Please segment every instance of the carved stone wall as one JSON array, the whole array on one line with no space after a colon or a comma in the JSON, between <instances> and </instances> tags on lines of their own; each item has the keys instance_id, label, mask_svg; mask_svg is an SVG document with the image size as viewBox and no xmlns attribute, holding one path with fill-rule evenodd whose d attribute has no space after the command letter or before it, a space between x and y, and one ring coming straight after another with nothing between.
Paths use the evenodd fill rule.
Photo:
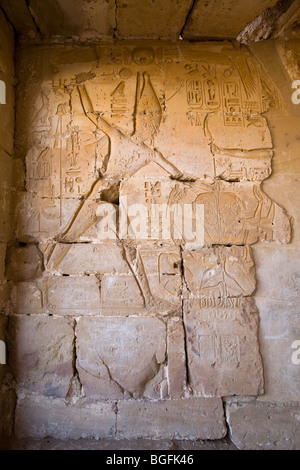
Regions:
<instances>
[{"instance_id":1,"label":"carved stone wall","mask_svg":"<svg viewBox=\"0 0 300 470\"><path fill-rule=\"evenodd\" d=\"M1 90L0 105L0 202L1 213L0 218L0 347L1 351L0 360L0 438L5 434L10 434L13 426L12 420L15 404L15 397L12 378L8 365L7 337L8 319L8 305L11 287L12 283L10 282L6 272L6 258L7 248L13 240L14 236L13 230L14 224L13 208L14 184L13 178L14 174L13 170L15 161L13 155L14 113L14 34L10 24L6 20L2 12L0 11L0 86Z\"/></svg>"},{"instance_id":2,"label":"carved stone wall","mask_svg":"<svg viewBox=\"0 0 300 470\"><path fill-rule=\"evenodd\" d=\"M291 242L290 214L265 189L263 182L271 176L274 144L267 115L282 110L282 99L269 75L253 52L246 48L237 49L227 42L197 44L124 41L93 46L53 45L20 48L18 56L17 129L15 145L18 199L15 237L19 246L10 246L7 272L14 285L11 297L11 319L9 325L10 359L17 385L16 432L18 436L95 437L220 439L227 433L223 405L223 397L258 397L264 394L264 370L259 341L259 311L254 297L257 289L256 264L264 271L263 261L253 255L253 246L281 246ZM107 240L98 236L104 208L117 216L122 212L131 228L123 237L117 223L114 235ZM184 221L195 227L195 211L198 206L204 210L203 243L191 243L183 227L177 224L185 210L191 210ZM156 215L157 236L137 237L141 229L134 216L135 204L145 207L144 221L153 221L152 207L160 207L161 212Z\"/></svg>"}]
</instances>

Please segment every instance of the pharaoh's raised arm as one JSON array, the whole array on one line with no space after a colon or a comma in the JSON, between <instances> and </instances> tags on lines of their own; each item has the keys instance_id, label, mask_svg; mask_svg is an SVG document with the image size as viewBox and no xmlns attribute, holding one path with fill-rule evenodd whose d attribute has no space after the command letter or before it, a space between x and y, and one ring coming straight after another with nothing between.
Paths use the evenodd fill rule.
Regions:
<instances>
[{"instance_id":1,"label":"pharaoh's raised arm","mask_svg":"<svg viewBox=\"0 0 300 470\"><path fill-rule=\"evenodd\" d=\"M87 92L85 85L78 85L77 87L79 94L83 110L85 114L94 124L96 126L106 134L108 135L114 130L113 126L106 121L99 113L95 112L90 98Z\"/></svg>"}]
</instances>

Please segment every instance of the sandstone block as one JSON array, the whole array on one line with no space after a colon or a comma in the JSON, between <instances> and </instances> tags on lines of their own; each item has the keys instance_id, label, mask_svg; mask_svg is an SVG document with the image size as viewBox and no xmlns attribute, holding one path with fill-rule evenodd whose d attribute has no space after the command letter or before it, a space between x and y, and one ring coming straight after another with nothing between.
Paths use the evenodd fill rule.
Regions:
<instances>
[{"instance_id":1,"label":"sandstone block","mask_svg":"<svg viewBox=\"0 0 300 470\"><path fill-rule=\"evenodd\" d=\"M115 432L116 415L113 409L113 405L107 402L90 403L86 402L81 402L71 406L66 403L63 399L46 397L33 395L26 395L19 398L16 409L15 427L15 431L18 438L24 438L29 437L38 439L50 436L59 439L78 439L91 437L95 439L113 437Z\"/></svg>"},{"instance_id":2,"label":"sandstone block","mask_svg":"<svg viewBox=\"0 0 300 470\"><path fill-rule=\"evenodd\" d=\"M0 312L5 314L6 313L7 313L9 309L8 304L10 298L12 287L12 283L8 282L5 280L1 281L0 279Z\"/></svg>"},{"instance_id":3,"label":"sandstone block","mask_svg":"<svg viewBox=\"0 0 300 470\"><path fill-rule=\"evenodd\" d=\"M57 253L53 253L51 259L51 263L47 265L48 270L53 269L58 271L63 274L69 274L73 275L84 274L105 274L118 274L116 273L126 274L130 273L128 265L124 257L122 247L115 244L116 243L88 244L83 244L77 243L72 245L68 244L58 244L55 248Z\"/></svg>"},{"instance_id":4,"label":"sandstone block","mask_svg":"<svg viewBox=\"0 0 300 470\"><path fill-rule=\"evenodd\" d=\"M297 364L299 356L299 343L293 343L300 340L300 329L299 325L300 307L298 301L285 301L260 297L256 297L256 303L259 310L260 322L259 335L260 343L260 347L264 368L265 393L258 399L262 401L271 401L286 402L299 401L299 394L300 380L299 371L300 365Z\"/></svg>"},{"instance_id":5,"label":"sandstone block","mask_svg":"<svg viewBox=\"0 0 300 470\"><path fill-rule=\"evenodd\" d=\"M176 0L175 2L167 1L163 4L159 6L155 3L135 4L134 0L129 0L126 4L126 9L122 8L117 8L117 35L121 38L137 38L141 37L148 38L168 38L177 39L185 19L190 7L190 3L188 0L180 1ZM139 52L137 50L136 54L144 55L142 46ZM170 21L167 34L165 24Z\"/></svg>"},{"instance_id":6,"label":"sandstone block","mask_svg":"<svg viewBox=\"0 0 300 470\"><path fill-rule=\"evenodd\" d=\"M39 18L39 28L44 35L50 34L71 36L83 34L88 30L92 31L97 36L108 36L112 34L115 23L114 14L115 3L111 0L105 2L101 0L99 3L91 4L87 1L84 1L79 4L75 3L67 4L60 2L56 4L47 3L42 7L40 3L36 0L31 0L31 9L35 17ZM79 59L74 55L71 63Z\"/></svg>"},{"instance_id":7,"label":"sandstone block","mask_svg":"<svg viewBox=\"0 0 300 470\"><path fill-rule=\"evenodd\" d=\"M231 247L225 247L203 248L197 251L183 251L183 258L184 273L187 284L187 287L194 297L212 297L219 298L228 297L249 296L254 292L256 284L254 264L249 247L241 247L233 246Z\"/></svg>"},{"instance_id":8,"label":"sandstone block","mask_svg":"<svg viewBox=\"0 0 300 470\"><path fill-rule=\"evenodd\" d=\"M278 41L276 46L280 58L284 66L292 81L297 80L299 76L300 70L297 51L299 50L299 38L287 39L287 38L283 41Z\"/></svg>"},{"instance_id":9,"label":"sandstone block","mask_svg":"<svg viewBox=\"0 0 300 470\"><path fill-rule=\"evenodd\" d=\"M42 274L44 268L43 263L43 259L42 254L36 244L30 244L26 246L9 246L7 250L7 258L6 275L7 279L16 281L17 282L29 281L40 277Z\"/></svg>"},{"instance_id":10,"label":"sandstone block","mask_svg":"<svg viewBox=\"0 0 300 470\"><path fill-rule=\"evenodd\" d=\"M7 247L6 243L1 243L0 241L0 279L3 280L4 278L5 269L6 253Z\"/></svg>"},{"instance_id":11,"label":"sandstone block","mask_svg":"<svg viewBox=\"0 0 300 470\"><path fill-rule=\"evenodd\" d=\"M149 384L159 373L166 356L166 331L164 323L156 318L134 317L127 318L81 318L78 322L76 329L77 360L76 364L86 397L101 399L115 399L133 395L139 397L143 395L148 383L147 393L152 393ZM156 384L154 379L153 386L158 389L156 395L160 396L159 384Z\"/></svg>"},{"instance_id":12,"label":"sandstone block","mask_svg":"<svg viewBox=\"0 0 300 470\"><path fill-rule=\"evenodd\" d=\"M168 372L169 394L171 398L176 399L180 398L183 396L186 386L187 373L186 368L185 338L185 334L182 319L177 317L174 317L169 320L167 325L168 339L167 345L168 365Z\"/></svg>"},{"instance_id":13,"label":"sandstone block","mask_svg":"<svg viewBox=\"0 0 300 470\"><path fill-rule=\"evenodd\" d=\"M184 322L186 330L188 366L190 383L194 391L204 396L251 395L256 395L262 393L263 381L263 373L261 357L259 352L258 335L258 312L253 299L238 299L240 307L230 308L201 308L201 301L186 301L184 312Z\"/></svg>"},{"instance_id":14,"label":"sandstone block","mask_svg":"<svg viewBox=\"0 0 300 470\"><path fill-rule=\"evenodd\" d=\"M226 404L226 413L232 439L239 449L246 450L299 450L300 446L300 424L299 405L296 403L288 403L284 404L274 403L259 403L255 402L243 403L238 403L230 402Z\"/></svg>"},{"instance_id":15,"label":"sandstone block","mask_svg":"<svg viewBox=\"0 0 300 470\"><path fill-rule=\"evenodd\" d=\"M181 303L182 280L181 275L181 256L178 248L172 247L161 249L145 245L135 247L125 247L125 257L131 270L131 274L125 275L116 274L110 275L104 275L101 279L101 313L104 315L123 315L145 313L146 309L150 312L157 314L165 315L171 312L180 309Z\"/></svg>"},{"instance_id":16,"label":"sandstone block","mask_svg":"<svg viewBox=\"0 0 300 470\"><path fill-rule=\"evenodd\" d=\"M32 282L22 282L18 283L13 287L11 295L11 299L16 313L20 314L24 314L39 313L47 312L47 298L45 294L45 286L43 282L39 281Z\"/></svg>"},{"instance_id":17,"label":"sandstone block","mask_svg":"<svg viewBox=\"0 0 300 470\"><path fill-rule=\"evenodd\" d=\"M0 208L1 212L0 225L0 242L7 242L11 240L12 236L13 224L14 216L12 213L12 205L11 201L12 191L8 188L0 186Z\"/></svg>"},{"instance_id":18,"label":"sandstone block","mask_svg":"<svg viewBox=\"0 0 300 470\"><path fill-rule=\"evenodd\" d=\"M0 365L0 387L3 383L5 378L8 371L7 358L7 350L6 333L8 321L8 317L2 316L0 314L0 352L1 356ZM6 360L6 364L5 364L1 361L4 359Z\"/></svg>"},{"instance_id":19,"label":"sandstone block","mask_svg":"<svg viewBox=\"0 0 300 470\"><path fill-rule=\"evenodd\" d=\"M104 316L109 315L118 316L132 314L143 313L145 306L145 302L136 279L132 274L127 275L105 275L101 281L101 312Z\"/></svg>"},{"instance_id":20,"label":"sandstone block","mask_svg":"<svg viewBox=\"0 0 300 470\"><path fill-rule=\"evenodd\" d=\"M234 4L233 6L230 1L226 0L219 10L217 1L206 3L201 2L197 4L193 10L188 22L184 29L183 36L186 39L198 39L202 37L215 38L236 38L243 28L266 9L275 5L277 1L271 0L264 0L258 3ZM230 22L224 20L230 17Z\"/></svg>"},{"instance_id":21,"label":"sandstone block","mask_svg":"<svg viewBox=\"0 0 300 470\"><path fill-rule=\"evenodd\" d=\"M226 435L226 430L223 413L222 400L217 398L196 398L187 400L179 400L148 402L144 402L131 400L118 403L118 429L117 436L121 438L133 439L136 438L144 438L159 439L163 437L173 439L220 439Z\"/></svg>"},{"instance_id":22,"label":"sandstone block","mask_svg":"<svg viewBox=\"0 0 300 470\"><path fill-rule=\"evenodd\" d=\"M12 187L12 178L14 162L13 158L7 153L3 151L0 149L0 185L3 188L8 188ZM2 106L0 106L1 110Z\"/></svg>"},{"instance_id":23,"label":"sandstone block","mask_svg":"<svg viewBox=\"0 0 300 470\"><path fill-rule=\"evenodd\" d=\"M3 435L6 436L10 436L13 431L13 416L14 414L16 397L13 388L6 385L0 387L0 414L1 418L0 423L0 440Z\"/></svg>"},{"instance_id":24,"label":"sandstone block","mask_svg":"<svg viewBox=\"0 0 300 470\"><path fill-rule=\"evenodd\" d=\"M170 303L170 308L179 307L181 306L181 293L182 289L181 266L181 256L179 248L175 247L168 247L159 249L152 247L142 247L140 249L140 255L142 264L144 268L145 274L148 280L150 289L153 297Z\"/></svg>"},{"instance_id":25,"label":"sandstone block","mask_svg":"<svg viewBox=\"0 0 300 470\"><path fill-rule=\"evenodd\" d=\"M47 284L48 306L49 311L56 314L95 314L99 313L100 303L99 280L94 276L84 276L80 277L64 276L55 276L50 278Z\"/></svg>"},{"instance_id":26,"label":"sandstone block","mask_svg":"<svg viewBox=\"0 0 300 470\"><path fill-rule=\"evenodd\" d=\"M14 129L14 102L15 98L14 87L14 49L15 45L14 40L14 32L12 26L8 22L1 10L0 21L1 26L0 39L0 46L1 52L0 56L1 70L1 79L5 85L5 104L0 104L0 131L1 139L0 148L10 155L13 155Z\"/></svg>"},{"instance_id":27,"label":"sandstone block","mask_svg":"<svg viewBox=\"0 0 300 470\"><path fill-rule=\"evenodd\" d=\"M98 314L100 310L100 297L99 282L96 276L46 276L34 282L23 282L17 283L12 296L17 313L23 314L40 313L48 313L61 315L92 314Z\"/></svg>"},{"instance_id":28,"label":"sandstone block","mask_svg":"<svg viewBox=\"0 0 300 470\"><path fill-rule=\"evenodd\" d=\"M8 340L10 354L9 359L10 366L17 381L18 388L27 390L37 392L48 397L64 397L67 395L73 375L74 331L72 322L64 318L45 316L26 316L10 317Z\"/></svg>"},{"instance_id":29,"label":"sandstone block","mask_svg":"<svg viewBox=\"0 0 300 470\"><path fill-rule=\"evenodd\" d=\"M300 286L300 249L292 248L290 246L282 247L279 251L276 246L269 246L259 245L254 247L253 251L256 269L256 274L258 282L256 296L261 297L285 301L297 302Z\"/></svg>"},{"instance_id":30,"label":"sandstone block","mask_svg":"<svg viewBox=\"0 0 300 470\"><path fill-rule=\"evenodd\" d=\"M4 341L5 339L6 328L7 326L8 321L8 317L0 315L0 339Z\"/></svg>"}]
</instances>

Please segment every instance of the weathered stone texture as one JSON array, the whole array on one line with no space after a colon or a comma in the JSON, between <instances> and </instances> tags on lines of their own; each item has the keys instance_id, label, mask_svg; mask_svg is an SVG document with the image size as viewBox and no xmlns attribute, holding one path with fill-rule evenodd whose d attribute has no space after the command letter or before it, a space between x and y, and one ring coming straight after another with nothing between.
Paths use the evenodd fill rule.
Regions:
<instances>
[{"instance_id":1,"label":"weathered stone texture","mask_svg":"<svg viewBox=\"0 0 300 470\"><path fill-rule=\"evenodd\" d=\"M284 404L274 403L258 403L254 402L244 403L240 403L228 402L226 406L227 419L232 439L239 449L246 450L300 450L300 424L299 403L288 403Z\"/></svg>"},{"instance_id":2,"label":"weathered stone texture","mask_svg":"<svg viewBox=\"0 0 300 470\"><path fill-rule=\"evenodd\" d=\"M76 364L84 391L87 397L101 399L111 399L132 396L138 397L149 394L160 397L163 379L161 375L162 364L165 360L166 350L166 329L163 322L154 318L132 318L83 318L79 320L76 329L77 359ZM157 375L160 379L158 383L154 380ZM148 387L145 393L147 383Z\"/></svg>"},{"instance_id":3,"label":"weathered stone texture","mask_svg":"<svg viewBox=\"0 0 300 470\"><path fill-rule=\"evenodd\" d=\"M193 297L220 298L229 297L250 296L254 291L256 286L254 262L252 258L250 247L233 247L222 247L206 248L196 251L187 251L183 252L183 266L187 289Z\"/></svg>"},{"instance_id":4,"label":"weathered stone texture","mask_svg":"<svg viewBox=\"0 0 300 470\"><path fill-rule=\"evenodd\" d=\"M188 20L183 32L183 37L187 39L198 39L202 37L208 38L209 37L214 39L219 38L230 38L235 39L240 32L251 21L257 16L261 14L266 8L274 6L277 0L265 0L258 2L253 1L233 3L229 0L224 1L220 5L216 0L209 2L202 1L197 2ZM227 20L230 16L230 21Z\"/></svg>"},{"instance_id":5,"label":"weathered stone texture","mask_svg":"<svg viewBox=\"0 0 300 470\"><path fill-rule=\"evenodd\" d=\"M90 403L86 402L71 406L62 399L31 395L24 395L19 398L16 410L15 427L15 433L18 438L27 437L38 438L50 436L60 439L77 439L89 437L97 438L113 437L115 433L116 416L112 404L103 402L99 403Z\"/></svg>"},{"instance_id":6,"label":"weathered stone texture","mask_svg":"<svg viewBox=\"0 0 300 470\"><path fill-rule=\"evenodd\" d=\"M170 397L176 399L183 397L186 389L187 383L186 357L185 344L185 335L183 323L181 319L182 318L174 317L168 321L167 356L168 354L168 371L169 393Z\"/></svg>"},{"instance_id":7,"label":"weathered stone texture","mask_svg":"<svg viewBox=\"0 0 300 470\"><path fill-rule=\"evenodd\" d=\"M259 280L256 292L256 297L267 297L274 300L291 301L297 302L299 296L300 284L300 249L291 246L283 247L279 250L271 246L257 245L253 250L255 262L257 279Z\"/></svg>"},{"instance_id":8,"label":"weathered stone texture","mask_svg":"<svg viewBox=\"0 0 300 470\"><path fill-rule=\"evenodd\" d=\"M280 40L276 42L276 46L281 60L283 64L291 79L292 80L298 80L299 78L300 71L299 54L299 50L300 42L299 38L293 38L289 39L285 38L284 40Z\"/></svg>"},{"instance_id":9,"label":"weathered stone texture","mask_svg":"<svg viewBox=\"0 0 300 470\"><path fill-rule=\"evenodd\" d=\"M151 438L158 439L162 438L181 439L219 439L225 436L227 432L224 419L223 412L222 400L217 398L198 398L194 399L165 401L145 402L131 400L118 403L118 413L117 436L121 438L125 437L130 439L139 438Z\"/></svg>"},{"instance_id":10,"label":"weathered stone texture","mask_svg":"<svg viewBox=\"0 0 300 470\"><path fill-rule=\"evenodd\" d=\"M90 274L129 274L130 270L128 264L124 258L123 247L114 243L90 244L78 244L58 244L54 249L59 253L54 257L57 261L56 264L49 263L47 267L50 270L56 270L63 274L77 275Z\"/></svg>"},{"instance_id":11,"label":"weathered stone texture","mask_svg":"<svg viewBox=\"0 0 300 470\"><path fill-rule=\"evenodd\" d=\"M136 314L143 311L145 306L144 300L135 278L132 274L127 275L120 275L104 276L101 281L101 311L103 315L108 315L117 316L124 315L126 316L131 313Z\"/></svg>"},{"instance_id":12,"label":"weathered stone texture","mask_svg":"<svg viewBox=\"0 0 300 470\"><path fill-rule=\"evenodd\" d=\"M262 361L266 364L266 396L296 400L296 366L290 362L284 373L284 361L291 352L288 344L297 316L291 314L289 333L279 338L287 325L279 323L280 305L273 314L263 301L265 297L296 303L297 272L293 249L280 249L280 245L295 241L293 193L297 187L296 175L286 195L280 178L272 188L272 159L276 168L289 168L282 182L292 181L293 163L279 149L286 140L271 129L268 111L274 116L282 116L281 95L249 48L236 49L229 42L202 44L121 41L94 45L60 44L37 47L22 46L18 60L19 78L16 134L18 218L17 241L28 246L9 247L7 273L16 282L11 299L12 318L9 325L10 359L20 395L16 416L16 429L19 436L72 438L89 437L196 439L219 439L226 434L221 396L261 396L264 384ZM154 2L145 4L130 24L123 21L131 13L133 2L126 2L126 8L117 3L115 33L132 35L135 19L160 7ZM45 15L37 1L30 4L41 20L41 31L48 32L55 11ZM269 352L274 350L273 336L281 341L275 356L281 369L275 375ZM86 12L93 10L95 26L99 7L88 1L80 7L84 24ZM186 26L186 32L197 16L198 1ZM60 17L68 17L68 8L57 2ZM263 310L261 329L254 294ZM181 11L187 11L192 2L177 2ZM0 261L6 259L6 248L0 244ZM104 14L110 16L112 5L106 2ZM167 1L161 14L175 8ZM157 21L155 35L162 36L161 24ZM27 170L22 185L22 161ZM11 160L3 160L3 173ZM179 32L172 16L171 28ZM261 358L258 337L260 331L262 350ZM148 22L143 33L148 37ZM280 267L288 258L289 266ZM290 386L283 386L287 376Z\"/></svg>"},{"instance_id":13,"label":"weathered stone texture","mask_svg":"<svg viewBox=\"0 0 300 470\"><path fill-rule=\"evenodd\" d=\"M37 246L31 243L30 245L18 247L14 246L9 246L7 252L7 258L6 275L7 279L12 280L17 282L24 281L29 281L40 277L42 274L44 268L43 263L43 259L42 254Z\"/></svg>"},{"instance_id":14,"label":"weathered stone texture","mask_svg":"<svg viewBox=\"0 0 300 470\"><path fill-rule=\"evenodd\" d=\"M13 425L14 415L16 400L16 395L12 385L5 384L5 385L0 387L0 414L1 418L0 423L0 440L4 436L9 436L13 434Z\"/></svg>"},{"instance_id":15,"label":"weathered stone texture","mask_svg":"<svg viewBox=\"0 0 300 470\"><path fill-rule=\"evenodd\" d=\"M300 340L300 306L298 300L281 300L279 295L279 298L258 297L256 301L260 316L260 327L259 331L260 347L264 368L265 394L259 397L259 401L288 402L299 402L299 396L300 379L299 370L299 343L293 343ZM295 358L293 363L293 354Z\"/></svg>"},{"instance_id":16,"label":"weathered stone texture","mask_svg":"<svg viewBox=\"0 0 300 470\"><path fill-rule=\"evenodd\" d=\"M263 390L263 374L262 363L259 351L258 336L258 312L253 299L238 299L237 306L233 308L204 308L200 301L186 301L184 319L186 331L187 353L190 383L193 390L204 396L251 395L261 394Z\"/></svg>"},{"instance_id":17,"label":"weathered stone texture","mask_svg":"<svg viewBox=\"0 0 300 470\"><path fill-rule=\"evenodd\" d=\"M31 391L37 392L48 397L66 397L69 390L71 380L73 376L74 344L74 328L72 322L64 318L45 316L27 316L21 316L11 317L9 325L9 334L8 341L10 353L10 365L17 382L19 388Z\"/></svg>"},{"instance_id":18,"label":"weathered stone texture","mask_svg":"<svg viewBox=\"0 0 300 470\"><path fill-rule=\"evenodd\" d=\"M0 316L0 342L1 340L0 348L1 352L0 371L0 384L1 386L4 381L4 380L8 371L8 367L7 364L4 364L4 360L2 363L3 358L7 363L7 351L6 338L6 334L8 322L8 318L3 316Z\"/></svg>"},{"instance_id":19,"label":"weathered stone texture","mask_svg":"<svg viewBox=\"0 0 300 470\"><path fill-rule=\"evenodd\" d=\"M126 3L117 1L116 19L117 35L120 38L143 38L147 39L166 38L171 38L178 39L182 26L192 4L191 0L171 1L167 0L162 5L155 2L147 1L142 4L136 4L135 0L127 0ZM141 46L140 54L143 55L143 49ZM168 28L165 27L168 23Z\"/></svg>"},{"instance_id":20,"label":"weathered stone texture","mask_svg":"<svg viewBox=\"0 0 300 470\"><path fill-rule=\"evenodd\" d=\"M70 315L83 314L88 315L100 313L100 299L99 280L94 275L81 277L75 276L57 276L46 276L35 281L17 283L12 294L12 301L17 313L24 314L41 313L45 313L61 315Z\"/></svg>"},{"instance_id":21,"label":"weathered stone texture","mask_svg":"<svg viewBox=\"0 0 300 470\"><path fill-rule=\"evenodd\" d=\"M216 180L212 185L198 180L194 183L175 183L165 176L160 178L157 183L153 177L139 176L135 175L132 180L123 184L121 190L121 195L127 198L127 203L129 208L135 204L145 204L145 183L153 186L159 183L159 190L152 200L153 204L158 204L167 206L178 205L184 214L185 205L190 204L194 209L198 205L204 205L204 243L208 245L245 245L255 243L259 240L276 241L287 244L290 240L291 236L289 219L284 210L270 199L262 190L259 185L248 182L231 182ZM171 225L167 216L164 227L165 232L158 233L162 239L170 239L175 242L184 244L192 242L190 237L179 224ZM131 234L129 229L128 239L132 241L140 234ZM151 209L147 215L151 216ZM192 250L198 247L193 245ZM195 214L191 220L195 220ZM175 221L181 220L182 216Z\"/></svg>"}]
</instances>

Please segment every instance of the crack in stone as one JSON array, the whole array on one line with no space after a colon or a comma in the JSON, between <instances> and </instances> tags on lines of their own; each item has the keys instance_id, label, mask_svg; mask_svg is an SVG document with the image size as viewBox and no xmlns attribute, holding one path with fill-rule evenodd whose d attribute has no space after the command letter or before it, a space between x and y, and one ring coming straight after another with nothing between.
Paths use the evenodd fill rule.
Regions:
<instances>
[{"instance_id":1,"label":"crack in stone","mask_svg":"<svg viewBox=\"0 0 300 470\"><path fill-rule=\"evenodd\" d=\"M107 372L109 380L116 385L120 390L123 395L127 392L131 397L133 395L128 391L124 389L124 387L118 383L118 381L113 378L111 374L110 370L108 366L103 359L99 354L94 345L90 336L89 334L90 342L93 346L93 348L97 356L102 364L105 368ZM81 366L79 366L89 374L97 378L98 379L101 377L97 376L96 376L90 372L89 372L86 370Z\"/></svg>"},{"instance_id":2,"label":"crack in stone","mask_svg":"<svg viewBox=\"0 0 300 470\"><path fill-rule=\"evenodd\" d=\"M183 38L184 30L187 25L189 19L195 7L197 0L192 0L190 7L185 18L184 24L183 25L178 36L179 36L179 39Z\"/></svg>"},{"instance_id":3,"label":"crack in stone","mask_svg":"<svg viewBox=\"0 0 300 470\"><path fill-rule=\"evenodd\" d=\"M118 9L118 1L116 0L114 0L115 4L115 14L114 16L115 24L113 28L113 34L115 38L119 37L117 35L118 23L117 19Z\"/></svg>"},{"instance_id":4,"label":"crack in stone","mask_svg":"<svg viewBox=\"0 0 300 470\"><path fill-rule=\"evenodd\" d=\"M82 392L83 388L82 385L77 368L77 340L76 331L77 323L76 319L74 319L73 328L74 333L73 348L73 357L72 361L73 375L70 381L70 384L68 392L66 396L66 402L67 404L71 404L71 402L78 399L82 396ZM76 384L79 385L79 390L76 390Z\"/></svg>"},{"instance_id":5,"label":"crack in stone","mask_svg":"<svg viewBox=\"0 0 300 470\"><path fill-rule=\"evenodd\" d=\"M38 18L36 16L34 11L30 5L30 0L25 0L28 11L32 19L34 25L39 35L42 35L42 33L38 23Z\"/></svg>"},{"instance_id":6,"label":"crack in stone","mask_svg":"<svg viewBox=\"0 0 300 470\"><path fill-rule=\"evenodd\" d=\"M115 434L114 432L115 437L117 436L118 432L118 411L119 413L118 406L118 402L117 400L114 404L114 408L113 411L114 411L116 416L115 423Z\"/></svg>"},{"instance_id":7,"label":"crack in stone","mask_svg":"<svg viewBox=\"0 0 300 470\"><path fill-rule=\"evenodd\" d=\"M190 374L188 360L187 336L187 334L184 319L184 299L182 294L181 305L181 317L183 329L184 341L185 358L186 378L186 387L188 387L190 382ZM180 244L181 267L180 265L181 272L182 284L186 287L187 291L191 293L190 289L189 289L185 275L185 271L183 257L183 248Z\"/></svg>"},{"instance_id":8,"label":"crack in stone","mask_svg":"<svg viewBox=\"0 0 300 470\"><path fill-rule=\"evenodd\" d=\"M221 397L224 414L224 420L225 426L227 430L226 436L227 434L232 442L232 436L231 429L228 417L227 411L227 407L226 398L224 400L224 397Z\"/></svg>"}]
</instances>

